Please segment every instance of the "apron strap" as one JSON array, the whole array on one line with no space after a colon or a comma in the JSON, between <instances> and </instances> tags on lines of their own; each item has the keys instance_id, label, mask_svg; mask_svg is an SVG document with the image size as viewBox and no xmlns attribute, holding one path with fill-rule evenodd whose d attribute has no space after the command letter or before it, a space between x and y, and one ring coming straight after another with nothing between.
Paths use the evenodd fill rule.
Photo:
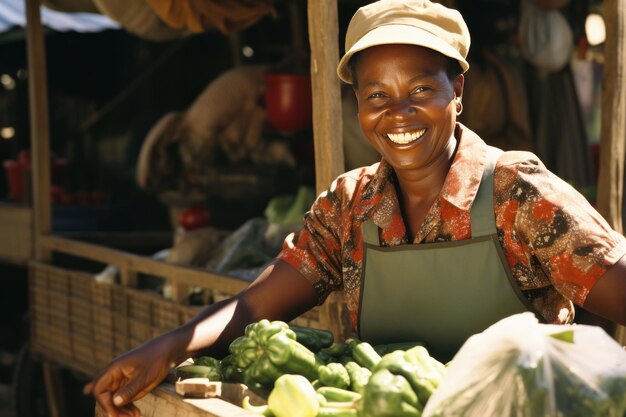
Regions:
<instances>
[{"instance_id":1,"label":"apron strap","mask_svg":"<svg viewBox=\"0 0 626 417\"><path fill-rule=\"evenodd\" d=\"M366 220L366 221L362 223L363 238L365 243L376 246L380 246L380 241L378 231L379 233L379 228L374 222L370 220Z\"/></svg>"},{"instance_id":2,"label":"apron strap","mask_svg":"<svg viewBox=\"0 0 626 417\"><path fill-rule=\"evenodd\" d=\"M498 159L503 151L492 146L488 146L485 165L478 191L470 210L471 228L471 236L475 237L495 234L497 233L493 200L493 173ZM379 229L377 225L371 220L366 220L362 225L364 242L371 245L380 246Z\"/></svg>"},{"instance_id":3,"label":"apron strap","mask_svg":"<svg viewBox=\"0 0 626 417\"><path fill-rule=\"evenodd\" d=\"M498 159L503 151L492 146L488 146L485 165L480 185L470 211L471 227L471 234L472 238L489 235L497 233L493 199L493 173Z\"/></svg>"}]
</instances>

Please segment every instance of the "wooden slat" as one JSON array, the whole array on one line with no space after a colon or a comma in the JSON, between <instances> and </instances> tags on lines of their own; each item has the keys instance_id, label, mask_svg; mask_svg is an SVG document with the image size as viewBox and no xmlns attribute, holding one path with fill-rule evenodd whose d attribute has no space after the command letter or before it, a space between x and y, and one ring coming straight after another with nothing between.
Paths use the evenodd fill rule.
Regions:
<instances>
[{"instance_id":1,"label":"wooden slat","mask_svg":"<svg viewBox=\"0 0 626 417\"><path fill-rule=\"evenodd\" d=\"M152 259L97 245L49 235L41 237L41 246L48 251L55 251L117 266L122 270L127 270L162 277L167 279L174 284L183 284L193 286L207 287L209 280L211 288L231 294L235 294L243 289L248 285L247 281L232 277L212 273L206 270L185 266L181 266Z\"/></svg>"},{"instance_id":2,"label":"wooden slat","mask_svg":"<svg viewBox=\"0 0 626 417\"><path fill-rule=\"evenodd\" d=\"M339 59L338 36L338 13L336 0L317 0L308 2L308 25L311 54L311 67L313 106L313 115L316 181L316 188L318 193L327 189L333 180L344 171L344 160L342 130L342 116L340 82L336 74L336 69Z\"/></svg>"},{"instance_id":3,"label":"wooden slat","mask_svg":"<svg viewBox=\"0 0 626 417\"><path fill-rule=\"evenodd\" d=\"M45 50L45 41L43 27L40 17L40 0L25 0L26 4L27 32L27 47L29 94L29 109L31 140L32 176L33 185L34 221L35 255L36 259L44 260L49 258L49 254L41 250L38 245L38 237L43 234L49 233L51 229L50 168L50 154L47 73Z\"/></svg>"},{"instance_id":4,"label":"wooden slat","mask_svg":"<svg viewBox=\"0 0 626 417\"><path fill-rule=\"evenodd\" d=\"M600 212L616 231L623 233L622 214L622 204L624 181L624 163L626 148L626 3L622 0L606 0L603 5L606 28L605 55L602 105L600 167L599 171L597 205ZM626 328L617 325L614 336L621 344L626 345Z\"/></svg>"}]
</instances>

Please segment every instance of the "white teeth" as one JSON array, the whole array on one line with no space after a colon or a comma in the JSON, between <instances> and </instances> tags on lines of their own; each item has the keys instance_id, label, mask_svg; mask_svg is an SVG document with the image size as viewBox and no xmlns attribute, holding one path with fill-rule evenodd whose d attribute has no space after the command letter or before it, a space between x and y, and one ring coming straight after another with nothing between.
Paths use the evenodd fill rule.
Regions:
<instances>
[{"instance_id":1,"label":"white teeth","mask_svg":"<svg viewBox=\"0 0 626 417\"><path fill-rule=\"evenodd\" d=\"M414 132L399 133L399 134L388 133L387 136L391 141L397 144L407 144L416 140L422 136L425 133L426 129L422 129Z\"/></svg>"}]
</instances>

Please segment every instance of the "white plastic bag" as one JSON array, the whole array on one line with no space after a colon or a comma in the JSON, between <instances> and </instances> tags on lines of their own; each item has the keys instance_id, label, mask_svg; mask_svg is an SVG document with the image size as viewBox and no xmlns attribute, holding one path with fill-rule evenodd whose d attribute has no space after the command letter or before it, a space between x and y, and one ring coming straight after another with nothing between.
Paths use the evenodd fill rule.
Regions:
<instances>
[{"instance_id":1,"label":"white plastic bag","mask_svg":"<svg viewBox=\"0 0 626 417\"><path fill-rule=\"evenodd\" d=\"M600 327L583 325L552 325L540 324L532 313L522 313L503 319L481 333L470 337L450 363L443 380L425 407L422 417L626 417L626 351Z\"/></svg>"}]
</instances>

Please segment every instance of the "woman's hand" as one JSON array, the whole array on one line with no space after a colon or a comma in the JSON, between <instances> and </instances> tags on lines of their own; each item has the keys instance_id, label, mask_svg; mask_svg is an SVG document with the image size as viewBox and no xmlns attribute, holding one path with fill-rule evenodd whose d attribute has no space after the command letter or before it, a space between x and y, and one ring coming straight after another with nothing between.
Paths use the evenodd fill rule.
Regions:
<instances>
[{"instance_id":1,"label":"woman's hand","mask_svg":"<svg viewBox=\"0 0 626 417\"><path fill-rule=\"evenodd\" d=\"M113 361L97 376L83 388L84 394L93 394L96 400L105 411L109 417L139 417L141 414L138 408L131 403L140 399L156 387L167 375L172 363L170 358L173 347L177 345L171 339L176 336L172 333L167 333L144 344L120 356Z\"/></svg>"}]
</instances>

